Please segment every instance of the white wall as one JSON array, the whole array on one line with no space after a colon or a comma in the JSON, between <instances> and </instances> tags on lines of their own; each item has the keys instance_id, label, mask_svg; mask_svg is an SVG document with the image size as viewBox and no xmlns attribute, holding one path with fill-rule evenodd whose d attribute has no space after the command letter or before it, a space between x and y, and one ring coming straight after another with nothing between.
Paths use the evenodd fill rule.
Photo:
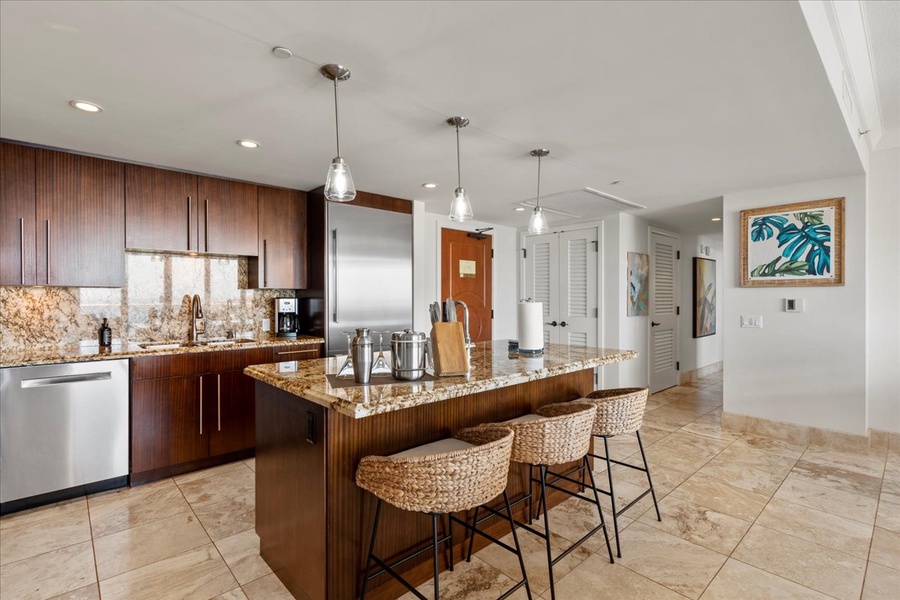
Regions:
<instances>
[{"instance_id":1,"label":"white wall","mask_svg":"<svg viewBox=\"0 0 900 600\"><path fill-rule=\"evenodd\" d=\"M723 207L724 231L721 289L724 294L724 360L728 372L724 380L724 410L728 412L864 435L866 428L866 215L865 176L855 176L724 195ZM739 288L739 214L741 209L845 196L845 286L835 287ZM783 299L788 297L805 299L805 313L784 313L782 307ZM741 329L740 315L763 315L764 329Z\"/></svg>"},{"instance_id":2,"label":"white wall","mask_svg":"<svg viewBox=\"0 0 900 600\"><path fill-rule=\"evenodd\" d=\"M617 216L619 224L617 269L618 273L613 283L616 290L616 312L618 316L618 339L612 347L624 349L637 350L638 358L618 363L618 387L644 387L649 385L649 330L650 316L627 316L627 252L649 253L649 226L647 221L629 214L621 213Z\"/></svg>"},{"instance_id":3,"label":"white wall","mask_svg":"<svg viewBox=\"0 0 900 600\"><path fill-rule=\"evenodd\" d=\"M867 260L867 281L868 428L900 432L900 147L891 150L872 153L869 158L869 170L867 182L866 244Z\"/></svg>"},{"instance_id":4,"label":"white wall","mask_svg":"<svg viewBox=\"0 0 900 600\"><path fill-rule=\"evenodd\" d=\"M518 252L517 233L514 228L477 221L471 221L461 225L452 221L445 215L424 212L424 202L413 201L414 239L414 304L413 327L418 331L430 332L431 326L428 307L432 302L443 300L440 295L441 268L440 233L441 228L473 231L477 228L495 227L490 233L494 251L492 300L494 312L492 339L516 338L517 277Z\"/></svg>"},{"instance_id":5,"label":"white wall","mask_svg":"<svg viewBox=\"0 0 900 600\"><path fill-rule=\"evenodd\" d=\"M723 240L695 234L681 234L681 245L680 303L681 307L679 357L681 374L719 362L723 360L723 320L724 300L722 292L724 271L722 245ZM708 258L716 261L717 300L716 305L716 334L700 338L693 338L693 257ZM710 247L710 255L701 255L699 251L701 245Z\"/></svg>"}]
</instances>

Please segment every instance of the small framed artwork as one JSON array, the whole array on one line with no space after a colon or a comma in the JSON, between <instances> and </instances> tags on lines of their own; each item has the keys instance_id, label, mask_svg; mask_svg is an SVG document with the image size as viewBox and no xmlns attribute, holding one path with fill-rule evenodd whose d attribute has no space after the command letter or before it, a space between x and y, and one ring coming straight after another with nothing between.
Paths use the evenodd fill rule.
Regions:
<instances>
[{"instance_id":1,"label":"small framed artwork","mask_svg":"<svg viewBox=\"0 0 900 600\"><path fill-rule=\"evenodd\" d=\"M693 298L693 337L697 338L715 335L716 331L716 264L715 260L696 257L693 260L693 287L694 291Z\"/></svg>"},{"instance_id":2,"label":"small framed artwork","mask_svg":"<svg viewBox=\"0 0 900 600\"><path fill-rule=\"evenodd\" d=\"M648 316L649 292L648 288L649 276L649 255L641 253L627 252L627 287L628 291L627 306L627 316Z\"/></svg>"},{"instance_id":3,"label":"small framed artwork","mask_svg":"<svg viewBox=\"0 0 900 600\"><path fill-rule=\"evenodd\" d=\"M844 197L741 211L741 287L772 286L827 286L844 284L843 262L844 246L843 234L844 220Z\"/></svg>"}]
</instances>

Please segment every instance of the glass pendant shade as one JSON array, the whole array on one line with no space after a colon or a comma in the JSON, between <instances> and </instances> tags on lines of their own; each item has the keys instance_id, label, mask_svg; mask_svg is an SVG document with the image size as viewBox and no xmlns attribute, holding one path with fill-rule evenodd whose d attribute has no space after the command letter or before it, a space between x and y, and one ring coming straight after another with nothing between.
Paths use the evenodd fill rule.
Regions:
<instances>
[{"instance_id":1,"label":"glass pendant shade","mask_svg":"<svg viewBox=\"0 0 900 600\"><path fill-rule=\"evenodd\" d=\"M335 202L348 202L353 200L356 195L356 189L348 166L344 160L339 156L334 158L329 167L324 189L324 194L327 200Z\"/></svg>"},{"instance_id":2,"label":"glass pendant shade","mask_svg":"<svg viewBox=\"0 0 900 600\"><path fill-rule=\"evenodd\" d=\"M547 220L541 207L535 207L529 222L528 231L529 234L542 234L547 232L549 226Z\"/></svg>"},{"instance_id":3,"label":"glass pendant shade","mask_svg":"<svg viewBox=\"0 0 900 600\"><path fill-rule=\"evenodd\" d=\"M449 216L452 221L459 222L467 221L473 219L473 210L467 194L464 188L460 187L455 190L454 198L452 202Z\"/></svg>"}]
</instances>

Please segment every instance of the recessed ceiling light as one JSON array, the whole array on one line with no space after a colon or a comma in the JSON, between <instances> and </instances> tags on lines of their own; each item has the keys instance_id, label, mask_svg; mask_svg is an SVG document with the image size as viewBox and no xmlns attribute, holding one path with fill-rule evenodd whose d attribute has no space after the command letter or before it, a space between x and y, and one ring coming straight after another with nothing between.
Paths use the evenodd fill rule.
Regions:
<instances>
[{"instance_id":1,"label":"recessed ceiling light","mask_svg":"<svg viewBox=\"0 0 900 600\"><path fill-rule=\"evenodd\" d=\"M714 217L710 219L712 220L710 221L717 222L722 220L721 217Z\"/></svg>"},{"instance_id":2,"label":"recessed ceiling light","mask_svg":"<svg viewBox=\"0 0 900 600\"><path fill-rule=\"evenodd\" d=\"M278 58L285 59L292 58L293 54L291 50L285 47L274 47L271 51L274 56Z\"/></svg>"},{"instance_id":3,"label":"recessed ceiling light","mask_svg":"<svg viewBox=\"0 0 900 600\"><path fill-rule=\"evenodd\" d=\"M525 211L525 208L523 207L517 207L516 206L515 211L520 212Z\"/></svg>"},{"instance_id":4,"label":"recessed ceiling light","mask_svg":"<svg viewBox=\"0 0 900 600\"><path fill-rule=\"evenodd\" d=\"M86 112L93 113L97 113L102 112L103 108L97 104L85 101L75 100L68 102L72 107Z\"/></svg>"},{"instance_id":5,"label":"recessed ceiling light","mask_svg":"<svg viewBox=\"0 0 900 600\"><path fill-rule=\"evenodd\" d=\"M247 149L255 149L261 146L259 143L253 140L242 139L235 142L240 146Z\"/></svg>"},{"instance_id":6,"label":"recessed ceiling light","mask_svg":"<svg viewBox=\"0 0 900 600\"><path fill-rule=\"evenodd\" d=\"M434 183L423 183L422 186L423 188L432 189L436 188L438 184Z\"/></svg>"},{"instance_id":7,"label":"recessed ceiling light","mask_svg":"<svg viewBox=\"0 0 900 600\"><path fill-rule=\"evenodd\" d=\"M621 180L610 181L609 185L619 185L623 183L623 181Z\"/></svg>"}]
</instances>

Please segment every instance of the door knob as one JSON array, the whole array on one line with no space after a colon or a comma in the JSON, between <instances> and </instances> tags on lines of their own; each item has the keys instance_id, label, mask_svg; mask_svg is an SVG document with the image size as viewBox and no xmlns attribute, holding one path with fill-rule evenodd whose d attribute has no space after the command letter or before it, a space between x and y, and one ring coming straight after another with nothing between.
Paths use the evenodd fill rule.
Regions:
<instances>
[{"instance_id":1,"label":"door knob","mask_svg":"<svg viewBox=\"0 0 900 600\"><path fill-rule=\"evenodd\" d=\"M658 326L662 323L656 322L651 321L651 326L654 327Z\"/></svg>"},{"instance_id":2,"label":"door knob","mask_svg":"<svg viewBox=\"0 0 900 600\"><path fill-rule=\"evenodd\" d=\"M564 321L563 320L560 324L561 327L566 327L568 324Z\"/></svg>"},{"instance_id":3,"label":"door knob","mask_svg":"<svg viewBox=\"0 0 900 600\"><path fill-rule=\"evenodd\" d=\"M553 326L557 326L557 321L553 320L555 321L550 322L546 322L543 324Z\"/></svg>"}]
</instances>

